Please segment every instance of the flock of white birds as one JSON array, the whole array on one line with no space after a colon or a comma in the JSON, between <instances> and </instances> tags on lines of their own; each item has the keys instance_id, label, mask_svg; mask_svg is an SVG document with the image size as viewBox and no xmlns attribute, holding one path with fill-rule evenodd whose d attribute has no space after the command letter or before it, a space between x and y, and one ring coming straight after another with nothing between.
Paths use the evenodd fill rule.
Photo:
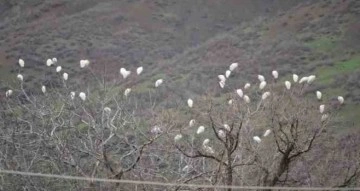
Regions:
<instances>
[{"instance_id":1,"label":"flock of white birds","mask_svg":"<svg viewBox=\"0 0 360 191\"><path fill-rule=\"evenodd\" d=\"M58 61L56 57L51 59L47 59L45 64L49 67L50 67L57 64ZM126 68L121 68L120 71L121 76L125 79L130 76L131 72L131 71L124 69ZM80 68L85 68L89 66L91 61L87 60L80 60ZM86 101L87 97L85 92L79 92L78 96L82 101ZM163 82L163 79L159 79L155 81L155 86L156 88L160 86ZM19 59L18 63L21 68L25 68L25 62L23 59ZM144 67L138 67L136 70L136 74L139 75L143 72ZM68 73L64 72L62 75L63 81L67 81L69 77ZM24 76L21 74L17 74L17 79L22 83L24 80ZM127 88L124 92L124 96L127 98L131 91L131 88ZM13 93L13 90L9 89L8 89L5 94L6 97L10 97ZM76 94L73 90L71 93L70 91L70 96L71 100L75 100ZM63 69L60 65L55 68L56 73L60 73ZM47 86L43 85L41 86L41 90L45 95L46 91L46 87Z\"/></svg>"},{"instance_id":2,"label":"flock of white birds","mask_svg":"<svg viewBox=\"0 0 360 191\"><path fill-rule=\"evenodd\" d=\"M239 67L238 63L233 63L228 67L230 68L225 71L225 75L218 75L219 83L220 87L223 88L226 86L226 82L229 78L234 70ZM312 75L303 77L299 80L299 76L296 74L292 74L293 82L301 84L305 83L310 84L316 79L316 75ZM218 131L218 135L220 138L224 138L228 135L226 131L230 132L232 130L228 124L224 124L222 129ZM236 93L239 97L243 99L246 104L249 104L251 101L249 96L243 93L245 92L241 89L236 89ZM206 138L203 142L203 149L209 153L214 153L214 151L209 144L210 140ZM267 83L263 75L258 75L257 77L259 81L259 89L262 90L266 87ZM325 105L322 103L319 107L319 111L321 115L321 121L325 121L328 117L328 114L325 114ZM121 67L120 72L121 76L125 79L131 75L131 71ZM90 60L80 60L80 68L87 68L90 64ZM47 59L46 64L48 66L56 65L58 61L55 57L51 59ZM196 132L198 135L203 133L207 129L203 126L199 126ZM78 95L82 101L86 101L87 97L85 92L80 92ZM268 90L261 95L262 100L267 99L271 94ZM155 82L155 86L156 88L162 85L164 81L163 79L157 79ZM174 138L175 142L177 142L183 138L183 134L177 134ZM188 108L192 108L194 104L193 100L189 98L187 101ZM278 79L279 75L278 71L275 70L271 72L274 79ZM291 88L291 81L285 81L285 88L289 91ZM25 68L25 62L23 59L19 59L18 63L21 68ZM139 75L143 72L144 67L138 67L136 70L136 74ZM320 101L322 98L322 94L320 91L316 91L316 98ZM13 90L10 89L6 91L6 97L10 97L13 93ZM18 74L17 79L22 83L24 79L23 74ZM124 92L124 96L128 97L132 89L128 88ZM337 99L340 104L344 104L344 99L342 96L338 96ZM69 74L65 72L62 75L64 81L68 80ZM270 128L263 133L263 137L267 137L271 132ZM258 143L262 141L259 136L254 136L253 140ZM74 101L76 94L73 90L70 94L70 98ZM62 71L62 67L60 65L56 67L56 73L60 73ZM188 126L193 127L195 124L195 119L191 119ZM252 85L249 83L244 84L244 90L249 89ZM46 86L42 85L40 90L45 94L46 92ZM104 110L105 113L110 113L111 111L110 107L105 107ZM229 100L228 104L232 105L232 100Z\"/></svg>"},{"instance_id":3,"label":"flock of white birds","mask_svg":"<svg viewBox=\"0 0 360 191\"><path fill-rule=\"evenodd\" d=\"M218 75L219 83L220 87L223 88L226 86L226 82L229 78L232 72L239 66L238 63L232 63L229 67L229 69L225 71L225 75ZM315 80L317 76L313 75L302 77L299 81L299 77L297 74L293 74L292 77L294 83L304 84L302 83L312 84ZM223 129L229 132L232 130L228 124L224 124L222 129L217 132L218 136L223 139L228 135ZM251 101L249 96L244 94L244 91L241 89L236 89L236 93L239 97L243 99L246 104L249 104ZM213 154L214 150L209 145L210 139L205 139L202 145L204 150L209 153ZM263 90L266 87L267 83L263 75L258 75L257 77L259 81L259 90ZM325 105L321 104L319 107L320 114L322 114L321 118L321 122L325 121L328 117L328 114L324 114L325 109ZM262 100L267 99L271 94L268 90L261 95ZM276 80L279 78L279 73L274 69L271 73L273 78ZM199 126L195 134L200 134L204 132L206 128L203 126ZM194 101L190 97L187 101L188 107L193 108ZM183 134L177 134L174 138L175 142L179 141L183 138ZM287 80L284 83L287 90L291 90L291 82ZM258 136L253 136L252 139L257 143L261 143L262 139ZM271 129L267 129L261 137L266 137L271 134ZM316 91L316 96L318 100L322 100L322 94L320 91ZM340 104L344 104L344 99L342 96L338 96L338 100ZM252 85L249 83L244 84L244 90L249 89ZM192 119L189 123L190 127L194 126L196 120ZM229 106L234 102L231 98L228 102Z\"/></svg>"}]
</instances>

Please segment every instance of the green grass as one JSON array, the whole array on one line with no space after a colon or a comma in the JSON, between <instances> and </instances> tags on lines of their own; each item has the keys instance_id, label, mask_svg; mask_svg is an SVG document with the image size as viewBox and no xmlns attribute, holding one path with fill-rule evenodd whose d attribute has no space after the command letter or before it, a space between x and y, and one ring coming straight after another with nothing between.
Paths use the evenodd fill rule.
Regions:
<instances>
[{"instance_id":1,"label":"green grass","mask_svg":"<svg viewBox=\"0 0 360 191\"><path fill-rule=\"evenodd\" d=\"M347 61L342 62L338 64L338 66L339 70L347 72L355 70L359 68L360 68L360 55L358 55Z\"/></svg>"},{"instance_id":2,"label":"green grass","mask_svg":"<svg viewBox=\"0 0 360 191\"><path fill-rule=\"evenodd\" d=\"M351 103L352 104L347 104L343 107L340 110L338 114L335 118L335 123L337 123L340 125L335 125L335 129L332 129L337 133L334 133L338 135L342 134L346 134L352 132L353 132L354 128L356 129L360 123L359 112L360 114L360 105Z\"/></svg>"},{"instance_id":3,"label":"green grass","mask_svg":"<svg viewBox=\"0 0 360 191\"><path fill-rule=\"evenodd\" d=\"M322 91L323 95L323 99L325 100L329 100L330 99L344 94L345 91L346 93L346 89L345 89L341 87L336 87L338 88L328 88Z\"/></svg>"},{"instance_id":4,"label":"green grass","mask_svg":"<svg viewBox=\"0 0 360 191\"><path fill-rule=\"evenodd\" d=\"M165 84L167 79L165 74L161 73L160 73L153 76L151 76L150 80L146 80L137 84L136 85L133 89L134 89L134 92L139 93L148 93L150 89L152 91L153 91L155 87L155 84L156 80L160 79L160 78L164 80L164 82Z\"/></svg>"},{"instance_id":5,"label":"green grass","mask_svg":"<svg viewBox=\"0 0 360 191\"><path fill-rule=\"evenodd\" d=\"M351 73L351 72L360 68L360 55L356 55L358 56L355 56L349 60L341 62L335 63L335 65L333 66L324 66L317 69L316 72L317 76L319 76L318 81L319 82L326 85L331 84L334 80L336 75L340 74L344 74Z\"/></svg>"},{"instance_id":6,"label":"green grass","mask_svg":"<svg viewBox=\"0 0 360 191\"><path fill-rule=\"evenodd\" d=\"M333 83L337 75L346 75L360 69L360 55L357 55L346 61L337 62L334 66L324 66L317 69L316 73L318 77L317 82L324 85L329 85ZM360 112L360 105L352 103L348 100L350 104L346 104L339 112L339 114L334 121L341 123L341 129L337 128L333 130L338 134L345 133L349 131L355 127L352 126L360 124L360 118L357 116ZM324 96L329 97L325 99L337 97L339 95L343 95L348 91L343 87L338 87L334 88L328 88L323 90Z\"/></svg>"},{"instance_id":7,"label":"green grass","mask_svg":"<svg viewBox=\"0 0 360 191\"><path fill-rule=\"evenodd\" d=\"M134 90L134 93L142 94L143 93L147 93L151 90L154 89L150 87L156 87L154 86L155 82L154 80L154 83L153 83L149 81L143 81L143 82L136 84L136 87L135 85L133 92Z\"/></svg>"},{"instance_id":8,"label":"green grass","mask_svg":"<svg viewBox=\"0 0 360 191\"><path fill-rule=\"evenodd\" d=\"M334 79L333 78L337 73L337 69L334 67L320 67L316 72L317 76L319 76L318 81L319 83L328 85L332 83Z\"/></svg>"},{"instance_id":9,"label":"green grass","mask_svg":"<svg viewBox=\"0 0 360 191\"><path fill-rule=\"evenodd\" d=\"M337 43L338 39L336 37L322 36L310 42L306 43L307 46L314 49L318 51L325 52L333 51L337 46Z\"/></svg>"},{"instance_id":10,"label":"green grass","mask_svg":"<svg viewBox=\"0 0 360 191\"><path fill-rule=\"evenodd\" d=\"M360 110L360 105L356 104L347 104L343 109L342 107L342 112L340 112L340 117L344 117L346 123L347 122L354 122L356 124L360 124L360 120L359 116ZM349 120L346 120L347 119Z\"/></svg>"},{"instance_id":11,"label":"green grass","mask_svg":"<svg viewBox=\"0 0 360 191\"><path fill-rule=\"evenodd\" d=\"M120 86L114 86L108 89L107 95L108 97L112 97L118 95L122 95L122 93L120 92L125 91L125 88L123 86L119 85ZM98 96L100 92L99 91L95 93L97 93Z\"/></svg>"},{"instance_id":12,"label":"green grass","mask_svg":"<svg viewBox=\"0 0 360 191\"><path fill-rule=\"evenodd\" d=\"M17 73L11 73L11 67L7 65L0 65L0 83L3 85L8 85L14 87L18 87L19 82L16 77L17 75Z\"/></svg>"}]
</instances>

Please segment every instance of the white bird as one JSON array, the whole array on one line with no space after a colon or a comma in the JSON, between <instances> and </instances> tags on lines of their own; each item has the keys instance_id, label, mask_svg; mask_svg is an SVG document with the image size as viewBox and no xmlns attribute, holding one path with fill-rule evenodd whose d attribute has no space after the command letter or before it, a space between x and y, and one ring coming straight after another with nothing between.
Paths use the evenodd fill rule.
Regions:
<instances>
[{"instance_id":1,"label":"white bird","mask_svg":"<svg viewBox=\"0 0 360 191\"><path fill-rule=\"evenodd\" d=\"M218 75L218 79L219 77L220 81L224 81L225 82L226 81L226 77L223 75Z\"/></svg>"},{"instance_id":2,"label":"white bird","mask_svg":"<svg viewBox=\"0 0 360 191\"><path fill-rule=\"evenodd\" d=\"M314 75L310 75L307 80L307 83L310 84L316 79L316 76Z\"/></svg>"},{"instance_id":3,"label":"white bird","mask_svg":"<svg viewBox=\"0 0 360 191\"><path fill-rule=\"evenodd\" d=\"M225 124L223 125L225 130L230 131L231 131L231 129L229 125L227 124Z\"/></svg>"},{"instance_id":4,"label":"white bird","mask_svg":"<svg viewBox=\"0 0 360 191\"><path fill-rule=\"evenodd\" d=\"M159 134L162 133L162 129L158 126L154 126L151 130L151 133L155 134Z\"/></svg>"},{"instance_id":5,"label":"white bird","mask_svg":"<svg viewBox=\"0 0 360 191\"><path fill-rule=\"evenodd\" d=\"M278 77L278 73L275 69L273 72L272 70L272 74L275 79L279 78Z\"/></svg>"},{"instance_id":6,"label":"white bird","mask_svg":"<svg viewBox=\"0 0 360 191\"><path fill-rule=\"evenodd\" d=\"M267 84L266 81L262 81L259 86L259 89L262 90L266 85Z\"/></svg>"},{"instance_id":7,"label":"white bird","mask_svg":"<svg viewBox=\"0 0 360 191\"><path fill-rule=\"evenodd\" d=\"M85 64L85 66L89 66L90 62L89 60L84 60Z\"/></svg>"},{"instance_id":8,"label":"white bird","mask_svg":"<svg viewBox=\"0 0 360 191\"><path fill-rule=\"evenodd\" d=\"M320 113L323 113L325 108L325 105L320 105L319 108Z\"/></svg>"},{"instance_id":9,"label":"white bird","mask_svg":"<svg viewBox=\"0 0 360 191\"><path fill-rule=\"evenodd\" d=\"M181 170L186 172L191 168L189 167L191 166L187 165Z\"/></svg>"},{"instance_id":10,"label":"white bird","mask_svg":"<svg viewBox=\"0 0 360 191\"><path fill-rule=\"evenodd\" d=\"M87 67L90 63L90 61L88 60L80 60L80 68L82 68Z\"/></svg>"},{"instance_id":11,"label":"white bird","mask_svg":"<svg viewBox=\"0 0 360 191\"><path fill-rule=\"evenodd\" d=\"M231 73L230 69L229 71L228 69L225 73L225 77L228 78L230 77Z\"/></svg>"},{"instance_id":12,"label":"white bird","mask_svg":"<svg viewBox=\"0 0 360 191\"><path fill-rule=\"evenodd\" d=\"M74 92L70 92L70 96L71 100L75 100L74 99L76 95L76 93Z\"/></svg>"},{"instance_id":13,"label":"white bird","mask_svg":"<svg viewBox=\"0 0 360 191\"><path fill-rule=\"evenodd\" d=\"M24 60L23 59L19 59L18 64L19 62L20 67L22 67L23 68L25 64Z\"/></svg>"},{"instance_id":14,"label":"white bird","mask_svg":"<svg viewBox=\"0 0 360 191\"><path fill-rule=\"evenodd\" d=\"M192 99L188 99L187 102L188 105L191 109L193 106L193 100Z\"/></svg>"},{"instance_id":15,"label":"white bird","mask_svg":"<svg viewBox=\"0 0 360 191\"><path fill-rule=\"evenodd\" d=\"M156 79L155 86L155 87L159 87L163 82L163 79L158 79L157 81Z\"/></svg>"},{"instance_id":16,"label":"white bird","mask_svg":"<svg viewBox=\"0 0 360 191\"><path fill-rule=\"evenodd\" d=\"M53 57L55 58L52 58L52 61L54 64L57 63L57 58Z\"/></svg>"},{"instance_id":17,"label":"white bird","mask_svg":"<svg viewBox=\"0 0 360 191\"><path fill-rule=\"evenodd\" d=\"M265 92L264 94L263 92L262 99L263 100L264 100L268 97L270 96L270 92Z\"/></svg>"},{"instance_id":18,"label":"white bird","mask_svg":"<svg viewBox=\"0 0 360 191\"><path fill-rule=\"evenodd\" d=\"M246 103L250 103L250 98L246 95L244 95L243 98Z\"/></svg>"},{"instance_id":19,"label":"white bird","mask_svg":"<svg viewBox=\"0 0 360 191\"><path fill-rule=\"evenodd\" d=\"M41 88L42 91L45 95L46 91L46 86L43 85Z\"/></svg>"},{"instance_id":20,"label":"white bird","mask_svg":"<svg viewBox=\"0 0 360 191\"><path fill-rule=\"evenodd\" d=\"M271 132L271 130L269 128L268 131L267 129L263 135L263 137L267 137Z\"/></svg>"},{"instance_id":21,"label":"white bird","mask_svg":"<svg viewBox=\"0 0 360 191\"><path fill-rule=\"evenodd\" d=\"M86 60L80 60L80 68L84 68L86 66L85 61Z\"/></svg>"},{"instance_id":22,"label":"white bird","mask_svg":"<svg viewBox=\"0 0 360 191\"><path fill-rule=\"evenodd\" d=\"M88 66L89 62L88 60L80 60L80 67L83 68L87 66Z\"/></svg>"},{"instance_id":23,"label":"white bird","mask_svg":"<svg viewBox=\"0 0 360 191\"><path fill-rule=\"evenodd\" d=\"M132 89L128 88L124 91L124 96L126 97L130 94L131 90Z\"/></svg>"},{"instance_id":24,"label":"white bird","mask_svg":"<svg viewBox=\"0 0 360 191\"><path fill-rule=\"evenodd\" d=\"M86 94L84 92L80 92L79 95L79 96L84 102L86 99Z\"/></svg>"},{"instance_id":25,"label":"white bird","mask_svg":"<svg viewBox=\"0 0 360 191\"><path fill-rule=\"evenodd\" d=\"M237 89L236 92L238 95L238 96L242 98L243 97L243 93L242 89Z\"/></svg>"},{"instance_id":26,"label":"white bird","mask_svg":"<svg viewBox=\"0 0 360 191\"><path fill-rule=\"evenodd\" d=\"M316 96L318 100L321 100L322 96L322 93L320 91L316 91Z\"/></svg>"},{"instance_id":27,"label":"white bird","mask_svg":"<svg viewBox=\"0 0 360 191\"><path fill-rule=\"evenodd\" d=\"M224 88L225 84L225 81L220 81L219 84L221 88Z\"/></svg>"},{"instance_id":28,"label":"white bird","mask_svg":"<svg viewBox=\"0 0 360 191\"><path fill-rule=\"evenodd\" d=\"M68 80L68 73L63 73L63 78L65 81Z\"/></svg>"},{"instance_id":29,"label":"white bird","mask_svg":"<svg viewBox=\"0 0 360 191\"><path fill-rule=\"evenodd\" d=\"M297 74L293 74L293 81L296 83L297 82L299 77L298 76Z\"/></svg>"},{"instance_id":30,"label":"white bird","mask_svg":"<svg viewBox=\"0 0 360 191\"><path fill-rule=\"evenodd\" d=\"M342 96L338 96L338 98L337 98L341 105L342 104L344 103L344 98Z\"/></svg>"},{"instance_id":31,"label":"white bird","mask_svg":"<svg viewBox=\"0 0 360 191\"><path fill-rule=\"evenodd\" d=\"M13 93L13 90L10 89L6 91L6 97L10 97Z\"/></svg>"},{"instance_id":32,"label":"white bird","mask_svg":"<svg viewBox=\"0 0 360 191\"><path fill-rule=\"evenodd\" d=\"M203 145L206 146L209 144L210 140L208 139L206 139L203 141Z\"/></svg>"},{"instance_id":33,"label":"white bird","mask_svg":"<svg viewBox=\"0 0 360 191\"><path fill-rule=\"evenodd\" d=\"M143 72L143 67L138 67L136 71L138 76L139 75Z\"/></svg>"},{"instance_id":34,"label":"white bird","mask_svg":"<svg viewBox=\"0 0 360 191\"><path fill-rule=\"evenodd\" d=\"M199 126L197 130L197 134L200 134L204 132L205 128L204 126Z\"/></svg>"},{"instance_id":35,"label":"white bird","mask_svg":"<svg viewBox=\"0 0 360 191\"><path fill-rule=\"evenodd\" d=\"M285 81L285 85L286 89L290 90L291 86L291 82L287 81Z\"/></svg>"},{"instance_id":36,"label":"white bird","mask_svg":"<svg viewBox=\"0 0 360 191\"><path fill-rule=\"evenodd\" d=\"M231 71L235 70L238 66L238 63L232 63L229 67L230 72Z\"/></svg>"},{"instance_id":37,"label":"white bird","mask_svg":"<svg viewBox=\"0 0 360 191\"><path fill-rule=\"evenodd\" d=\"M195 119L191 119L189 122L189 127L193 127L195 123Z\"/></svg>"},{"instance_id":38,"label":"white bird","mask_svg":"<svg viewBox=\"0 0 360 191\"><path fill-rule=\"evenodd\" d=\"M302 77L299 82L300 84L309 80L307 79L310 77Z\"/></svg>"},{"instance_id":39,"label":"white bird","mask_svg":"<svg viewBox=\"0 0 360 191\"><path fill-rule=\"evenodd\" d=\"M246 83L244 86L244 89L247 89L251 87L250 83Z\"/></svg>"},{"instance_id":40,"label":"white bird","mask_svg":"<svg viewBox=\"0 0 360 191\"><path fill-rule=\"evenodd\" d=\"M123 77L125 80L131 73L132 72L125 69L125 68L121 68L120 71L120 73Z\"/></svg>"},{"instance_id":41,"label":"white bird","mask_svg":"<svg viewBox=\"0 0 360 191\"><path fill-rule=\"evenodd\" d=\"M56 72L59 73L62 69L62 67L61 66L57 66L56 68Z\"/></svg>"},{"instance_id":42,"label":"white bird","mask_svg":"<svg viewBox=\"0 0 360 191\"><path fill-rule=\"evenodd\" d=\"M261 82L265 81L265 79L263 75L258 75L258 80Z\"/></svg>"},{"instance_id":43,"label":"white bird","mask_svg":"<svg viewBox=\"0 0 360 191\"><path fill-rule=\"evenodd\" d=\"M17 77L18 80L23 81L23 75L22 74L18 74Z\"/></svg>"},{"instance_id":44,"label":"white bird","mask_svg":"<svg viewBox=\"0 0 360 191\"><path fill-rule=\"evenodd\" d=\"M321 122L323 122L328 118L328 114L323 114L321 117Z\"/></svg>"},{"instance_id":45,"label":"white bird","mask_svg":"<svg viewBox=\"0 0 360 191\"><path fill-rule=\"evenodd\" d=\"M46 64L46 65L50 67L52 64L53 66L53 61L51 59L47 59Z\"/></svg>"},{"instance_id":46,"label":"white bird","mask_svg":"<svg viewBox=\"0 0 360 191\"><path fill-rule=\"evenodd\" d=\"M103 109L105 113L110 114L111 112L111 108L107 107L106 107Z\"/></svg>"},{"instance_id":47,"label":"white bird","mask_svg":"<svg viewBox=\"0 0 360 191\"><path fill-rule=\"evenodd\" d=\"M258 136L254 136L253 139L255 142L260 143L261 141L260 137Z\"/></svg>"},{"instance_id":48,"label":"white bird","mask_svg":"<svg viewBox=\"0 0 360 191\"><path fill-rule=\"evenodd\" d=\"M225 138L226 135L224 131L223 130L219 130L218 132L218 136L222 138Z\"/></svg>"},{"instance_id":49,"label":"white bird","mask_svg":"<svg viewBox=\"0 0 360 191\"><path fill-rule=\"evenodd\" d=\"M183 136L181 135L183 134L177 134L174 138L175 143L176 142L180 140L180 138L181 140Z\"/></svg>"},{"instance_id":50,"label":"white bird","mask_svg":"<svg viewBox=\"0 0 360 191\"><path fill-rule=\"evenodd\" d=\"M215 153L212 147L208 146L203 146L205 151L211 154L214 154Z\"/></svg>"},{"instance_id":51,"label":"white bird","mask_svg":"<svg viewBox=\"0 0 360 191\"><path fill-rule=\"evenodd\" d=\"M233 104L233 100L231 98L228 102L229 105L232 105Z\"/></svg>"}]
</instances>

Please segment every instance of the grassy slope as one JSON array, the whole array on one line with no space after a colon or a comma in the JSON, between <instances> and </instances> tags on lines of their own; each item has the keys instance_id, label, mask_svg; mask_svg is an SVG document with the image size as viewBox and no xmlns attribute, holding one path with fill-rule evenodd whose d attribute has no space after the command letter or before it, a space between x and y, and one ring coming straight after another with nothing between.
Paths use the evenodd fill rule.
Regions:
<instances>
[{"instance_id":1,"label":"grassy slope","mask_svg":"<svg viewBox=\"0 0 360 191\"><path fill-rule=\"evenodd\" d=\"M173 57L190 47L204 42L216 34L229 30L233 27L238 25L244 20L251 20L254 16L265 15L271 15L280 9L284 9L295 4L297 0L291 0L284 4L277 0L270 3L264 0L245 0L240 2L235 0L196 2L190 0L178 1L173 0L167 1L160 0L152 1L126 1L108 0L104 1L88 0L71 1L67 0L52 1L46 0L31 0L23 2L14 1L12 6L0 2L0 7L7 11L1 13L0 22L0 64L4 68L2 72L11 70L12 74L0 76L0 80L7 80L10 75L14 76L18 71L14 66L18 58L22 56L26 61L26 72L32 78L27 78L29 83L37 83L51 80L56 77L44 68L45 60L50 57L57 57L61 64L70 76L78 75L78 61L83 58L88 58L92 60L94 69L101 70L106 66L108 78L117 77L118 67L123 66L133 69L139 65L145 65L145 70L155 71L162 67L163 61Z\"/></svg>"},{"instance_id":2,"label":"grassy slope","mask_svg":"<svg viewBox=\"0 0 360 191\"><path fill-rule=\"evenodd\" d=\"M236 61L240 63L240 69L230 82L242 87L246 81L256 82L256 74L261 73L270 78L271 69L279 70L280 74L295 73L302 75L316 74L318 78L310 95L318 88L326 94L325 99L336 100L337 95L344 95L347 102L344 108L338 116L339 120L345 121L345 125L340 132L347 132L360 126L358 115L360 111L359 88L356 83L353 83L354 79L359 79L360 63L360 53L356 44L360 42L357 37L359 30L357 26L359 17L360 3L355 1L324 1L294 8L272 19L261 19L240 26L226 33L220 34L203 44L191 49L183 54L168 61L176 70L189 74L182 81L206 83L208 88L200 87L195 83L179 83L175 82L180 89L191 89L193 93L198 89L205 91L211 91L220 96L216 76L226 69L229 64ZM289 79L289 74L281 80ZM201 76L200 73L207 73ZM210 75L212 79L208 80Z\"/></svg>"},{"instance_id":3,"label":"grassy slope","mask_svg":"<svg viewBox=\"0 0 360 191\"><path fill-rule=\"evenodd\" d=\"M100 70L106 65L108 71L117 71L120 66L125 66L133 70L137 65L145 65L145 72L142 79L132 82L140 84L134 92L147 93L152 87L154 83L144 79L164 77L169 91L163 96L175 96L183 100L190 96L202 94L207 91L214 92L219 98L225 100L227 95L220 94L216 77L220 73L232 62L239 62L240 66L229 82L231 86L242 86L247 81L256 82L256 74L261 73L270 78L271 69L278 69L283 80L290 76L283 74L294 73L305 75L314 73L319 77L314 87L327 93L331 99L340 94L345 96L347 103L340 117L347 121L347 128L359 127L360 121L355 113L360 113L358 88L354 82L358 78L360 63L359 40L357 36L359 32L358 22L360 1L352 0L344 1L332 0L304 3L277 15L268 16L279 10L293 6L294 2L287 1L289 5L283 5L284 1L280 2L276 1L270 5L265 1L226 1L222 2L212 1L197 4L192 1L138 1L130 2L122 1L115 3L110 1L85 3L78 1L74 6L66 1L54 4L48 2L38 5L37 9L46 11L23 12L31 18L28 23L24 23L21 18L14 21L3 22L8 24L0 30L0 34L7 37L0 40L1 62L13 64L21 54L29 62L27 70L34 76L33 83L50 78L44 75L43 65L46 58L56 56L72 77L78 73L78 60L85 57L92 59L94 68ZM267 10L270 14L258 14Z\"/></svg>"}]
</instances>

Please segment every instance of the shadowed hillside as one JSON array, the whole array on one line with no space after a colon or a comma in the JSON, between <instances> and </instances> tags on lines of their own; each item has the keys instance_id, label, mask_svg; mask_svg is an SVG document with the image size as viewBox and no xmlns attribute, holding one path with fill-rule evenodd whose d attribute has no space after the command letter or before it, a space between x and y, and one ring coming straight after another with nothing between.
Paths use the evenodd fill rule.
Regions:
<instances>
[{"instance_id":1,"label":"shadowed hillside","mask_svg":"<svg viewBox=\"0 0 360 191\"><path fill-rule=\"evenodd\" d=\"M13 64L20 55L26 58L31 66L40 69L46 58L55 56L62 60L63 65L71 65L77 63L80 57L89 57L100 65L104 63L117 66L123 65L128 66L142 64L148 65L148 68L155 68L158 63L171 58L189 48L200 44L218 34L230 30L246 20L250 20L258 16L271 15L280 9L284 9L294 4L295 1L290 1L286 4L275 1L271 3L264 3L268 1L251 1L198 1L194 3L190 1L78 1L28 1L21 3L3 3L2 9L7 10L2 13L1 34L1 59L4 64Z\"/></svg>"},{"instance_id":2,"label":"shadowed hillside","mask_svg":"<svg viewBox=\"0 0 360 191\"><path fill-rule=\"evenodd\" d=\"M31 73L27 74L26 81L35 84L41 81L51 82L54 74L44 67L47 58L57 57L64 69L69 71L70 76L77 76L79 59L88 58L93 62L92 67L101 73L105 71L108 79L118 77L118 69L123 66L132 70L142 64L147 72L143 79L161 77L165 78L170 90L167 96L173 96L183 99L190 95L211 91L219 95L220 90L218 86L216 76L232 62L239 62L241 68L230 83L239 83L240 87L246 82L242 79L253 79L254 83L258 72L270 76L270 70L278 69L282 80L286 79L281 74L292 72L301 75L315 74L321 76L316 82L315 88L335 96L342 93L350 101L345 110L344 116L348 119L347 126L354 126L353 122L359 123L355 111L359 111L360 91L357 83L359 74L360 61L359 44L359 2L354 0L292 1L243 0L171 1L160 0L152 1L97 1L93 0L71 1L66 0L58 1L35 0L22 2L9 0L0 2L1 17L0 30L0 51L1 79L5 82L15 78L16 71L14 65L19 57L24 58ZM152 83L140 80L132 83L140 83L137 92L147 92Z\"/></svg>"}]
</instances>

